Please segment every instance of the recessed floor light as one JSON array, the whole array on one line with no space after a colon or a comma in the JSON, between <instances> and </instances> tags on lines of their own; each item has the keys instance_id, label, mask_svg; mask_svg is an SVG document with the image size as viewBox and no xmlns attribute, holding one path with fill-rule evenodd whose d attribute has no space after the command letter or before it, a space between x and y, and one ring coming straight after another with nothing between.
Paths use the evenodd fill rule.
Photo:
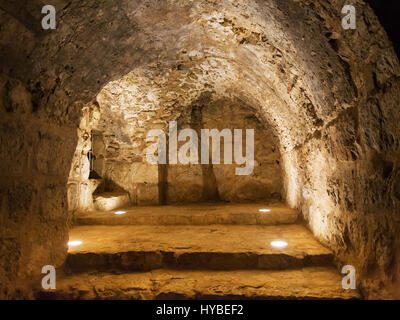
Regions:
<instances>
[{"instance_id":1,"label":"recessed floor light","mask_svg":"<svg viewBox=\"0 0 400 320\"><path fill-rule=\"evenodd\" d=\"M115 214L118 215L122 215L126 213L126 211L116 211Z\"/></svg>"},{"instance_id":2,"label":"recessed floor light","mask_svg":"<svg viewBox=\"0 0 400 320\"><path fill-rule=\"evenodd\" d=\"M81 242L83 241L77 240L73 241L69 241L68 243L68 246L72 247L79 246L83 243Z\"/></svg>"},{"instance_id":3,"label":"recessed floor light","mask_svg":"<svg viewBox=\"0 0 400 320\"><path fill-rule=\"evenodd\" d=\"M259 212L269 212L272 210L268 209L259 209Z\"/></svg>"},{"instance_id":4,"label":"recessed floor light","mask_svg":"<svg viewBox=\"0 0 400 320\"><path fill-rule=\"evenodd\" d=\"M280 248L284 248L289 244L285 241L279 240L275 240L270 243L272 247L282 249Z\"/></svg>"}]
</instances>

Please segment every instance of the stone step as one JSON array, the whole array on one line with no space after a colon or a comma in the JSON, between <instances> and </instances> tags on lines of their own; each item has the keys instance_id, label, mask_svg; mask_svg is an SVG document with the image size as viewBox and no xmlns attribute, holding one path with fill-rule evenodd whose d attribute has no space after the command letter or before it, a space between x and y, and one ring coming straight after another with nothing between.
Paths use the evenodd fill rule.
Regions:
<instances>
[{"instance_id":1,"label":"stone step","mask_svg":"<svg viewBox=\"0 0 400 320\"><path fill-rule=\"evenodd\" d=\"M73 272L100 271L122 271L126 272L140 270L147 271L160 268L183 269L202 269L225 270L250 269L286 269L301 268L307 266L320 266L331 265L333 260L332 253L316 241L310 232L300 225L258 226L210 225L212 226L80 226L73 228L70 232L70 241L83 241L80 246L70 248L67 260L67 267ZM269 244L274 240L282 240L288 243L287 247L280 249L274 248Z\"/></svg>"},{"instance_id":2,"label":"stone step","mask_svg":"<svg viewBox=\"0 0 400 320\"><path fill-rule=\"evenodd\" d=\"M328 267L309 267L304 269L281 271L249 270L231 271L200 271L156 270L151 272L119 274L82 274L70 276L57 280L57 290L52 292L36 291L36 298L41 299L159 299L165 300L170 299L360 299L359 293L353 290L344 290L341 285L342 277L336 269Z\"/></svg>"},{"instance_id":3,"label":"stone step","mask_svg":"<svg viewBox=\"0 0 400 320\"><path fill-rule=\"evenodd\" d=\"M109 212L101 211L80 213L77 217L75 222L79 225L211 225L215 224L252 225L265 225L292 224L296 222L298 218L298 212L284 204L277 203L268 205L262 204L203 204L136 207L124 209L125 213L121 215L116 215L115 212ZM266 209L271 210L268 212L260 212L259 209Z\"/></svg>"},{"instance_id":4,"label":"stone step","mask_svg":"<svg viewBox=\"0 0 400 320\"><path fill-rule=\"evenodd\" d=\"M96 210L105 211L110 211L118 209L122 207L125 207L130 205L131 203L130 198L128 193L122 192L106 192L102 193L93 195L93 198L94 206Z\"/></svg>"}]
</instances>

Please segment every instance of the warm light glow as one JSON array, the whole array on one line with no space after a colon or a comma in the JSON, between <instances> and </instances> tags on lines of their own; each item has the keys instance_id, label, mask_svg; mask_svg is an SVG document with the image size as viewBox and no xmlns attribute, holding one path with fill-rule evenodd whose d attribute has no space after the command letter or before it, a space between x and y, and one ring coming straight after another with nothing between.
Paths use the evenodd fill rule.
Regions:
<instances>
[{"instance_id":1,"label":"warm light glow","mask_svg":"<svg viewBox=\"0 0 400 320\"><path fill-rule=\"evenodd\" d=\"M259 209L259 212L269 212L272 210L268 209Z\"/></svg>"},{"instance_id":2,"label":"warm light glow","mask_svg":"<svg viewBox=\"0 0 400 320\"><path fill-rule=\"evenodd\" d=\"M126 213L126 211L116 211L115 214L118 215L122 215Z\"/></svg>"},{"instance_id":3,"label":"warm light glow","mask_svg":"<svg viewBox=\"0 0 400 320\"><path fill-rule=\"evenodd\" d=\"M68 242L68 246L73 247L78 246L82 244L82 241L78 240L74 240L76 241L70 241Z\"/></svg>"},{"instance_id":4,"label":"warm light glow","mask_svg":"<svg viewBox=\"0 0 400 320\"><path fill-rule=\"evenodd\" d=\"M270 243L272 247L277 248L283 248L287 246L288 244L287 242L280 240L277 240L273 241Z\"/></svg>"}]
</instances>

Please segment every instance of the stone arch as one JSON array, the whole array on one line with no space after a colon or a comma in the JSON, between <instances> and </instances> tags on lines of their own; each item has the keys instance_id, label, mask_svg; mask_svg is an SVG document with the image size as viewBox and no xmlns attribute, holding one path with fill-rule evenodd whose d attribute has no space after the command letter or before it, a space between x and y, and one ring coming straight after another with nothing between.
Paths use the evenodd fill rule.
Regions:
<instances>
[{"instance_id":1,"label":"stone arch","mask_svg":"<svg viewBox=\"0 0 400 320\"><path fill-rule=\"evenodd\" d=\"M4 11L7 30L20 32L25 38L24 47L18 42L10 44L9 52L23 52L10 58L8 66L2 65L4 96L8 98L2 111L13 124L3 123L5 146L12 142L27 151L30 147L17 139L18 132L25 131L35 148L44 148L43 154L49 157L61 140L64 146L59 161L47 163L46 159L33 159L19 166L24 173L35 167L29 174L38 180L31 186L37 193L33 199L27 198L24 207L13 208L12 201L17 194L31 194L18 174L7 176L1 186L9 191L1 202L6 212L26 212L18 225L11 217L5 220L9 230L28 230L31 216L40 231L39 237L31 232L5 242L6 251L19 246L20 253L12 264L25 275L37 274L34 268L45 260L61 265L65 256L67 234L66 181L77 138L75 133L83 106L92 102L102 88L139 68L144 68L145 79L158 70L169 70L171 78L188 70L193 72L203 65L205 87L213 77L212 89L241 100L259 110L279 138L284 170L286 197L289 204L300 209L306 222L318 239L333 249L341 261L355 264L361 271L364 288L376 288L375 280L391 284L398 270L399 244L396 213L399 209L398 186L399 133L396 127L400 116L396 108L399 101L398 90L399 64L384 32L370 8L362 1L354 1L361 17L356 31L344 32L340 25L341 0L323 4L305 0L294 2L270 1L200 1L195 3L183 1L162 2L142 1L122 1L117 4L105 1L90 1L84 8L77 1L64 8L58 31L41 37ZM15 167L15 159L24 158L19 153L2 160L4 166ZM195 98L188 98L189 87L185 94L176 92L186 106ZM43 206L39 190L48 190L49 203ZM51 223L41 223L38 215L58 226L58 232L49 232ZM165 94L171 93L169 78L160 77L166 81ZM31 270L22 271L22 264L32 264ZM51 179L42 176L51 172L59 170ZM27 132L28 121L35 133ZM192 51L199 52L202 56L191 56ZM11 43L10 39L4 39L2 45ZM31 252L41 252L35 258ZM164 84L155 82L148 87ZM28 57L28 63L19 63Z\"/></svg>"}]
</instances>

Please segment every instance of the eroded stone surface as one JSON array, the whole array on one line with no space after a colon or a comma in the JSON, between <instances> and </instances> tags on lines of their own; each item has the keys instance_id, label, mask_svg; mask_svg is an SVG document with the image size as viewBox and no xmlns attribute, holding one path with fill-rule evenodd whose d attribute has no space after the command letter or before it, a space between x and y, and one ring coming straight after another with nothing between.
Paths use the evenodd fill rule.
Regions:
<instances>
[{"instance_id":1,"label":"eroded stone surface","mask_svg":"<svg viewBox=\"0 0 400 320\"><path fill-rule=\"evenodd\" d=\"M70 233L70 241L79 240L83 242L80 246L70 248L66 266L74 271L97 270L150 270L159 268L200 269L280 269L297 268L309 265L330 265L333 261L331 251L320 245L306 229L300 225L260 226L213 225L209 226L79 226L72 229ZM285 240L289 245L282 249L273 248L270 244L274 240Z\"/></svg>"},{"instance_id":2,"label":"eroded stone surface","mask_svg":"<svg viewBox=\"0 0 400 320\"><path fill-rule=\"evenodd\" d=\"M5 260L0 263L0 296L10 297L30 294L27 280L39 275L42 266L48 264L61 265L65 259L69 216L67 209L67 182L76 149L78 158L85 158L84 126L78 125L85 117L84 105L96 110L98 93L107 86L115 89L123 79L130 78L138 109L176 118L204 93L212 92L216 97L242 102L256 110L261 120L269 124L278 138L282 164L284 195L290 206L299 208L313 233L335 252L341 264L352 264L357 267L360 285L375 297L398 296L399 288L398 280L400 255L399 139L399 62L385 33L371 9L362 1L354 1L357 11L357 31L343 31L340 21L343 1L333 0L329 2L308 0L290 1L167 1L120 1L98 0L57 2L58 21L56 33L39 29L42 3L32 0L22 10L11 3L0 9L2 58L0 63L1 165L1 250ZM152 193L148 200L154 201L157 188L152 181L144 181L139 188L141 195ZM88 191L84 169L76 184Z\"/></svg>"},{"instance_id":3,"label":"eroded stone surface","mask_svg":"<svg viewBox=\"0 0 400 320\"><path fill-rule=\"evenodd\" d=\"M360 299L359 294L352 290L344 290L341 286L341 277L334 268L317 268L313 267L299 270L275 271L244 270L240 271L187 271L159 270L143 273L136 273L115 275L111 274L82 274L67 277L58 281L56 292L37 292L36 296L40 298L55 299Z\"/></svg>"},{"instance_id":4,"label":"eroded stone surface","mask_svg":"<svg viewBox=\"0 0 400 320\"><path fill-rule=\"evenodd\" d=\"M128 206L131 202L130 199L129 194L125 193L111 192L106 192L108 193L103 193L95 195L94 198L94 206L96 210L107 211L109 211Z\"/></svg>"},{"instance_id":5,"label":"eroded stone surface","mask_svg":"<svg viewBox=\"0 0 400 320\"><path fill-rule=\"evenodd\" d=\"M213 203L207 204L180 205L127 207L123 209L126 213L122 215L115 215L114 212L103 212L99 211L89 212L81 212L77 214L75 220L77 225L210 225L214 224L251 225L263 225L294 224L298 219L298 212L285 205L277 203L269 204L217 204ZM259 209L266 209L271 210L268 212L260 212Z\"/></svg>"}]
</instances>

